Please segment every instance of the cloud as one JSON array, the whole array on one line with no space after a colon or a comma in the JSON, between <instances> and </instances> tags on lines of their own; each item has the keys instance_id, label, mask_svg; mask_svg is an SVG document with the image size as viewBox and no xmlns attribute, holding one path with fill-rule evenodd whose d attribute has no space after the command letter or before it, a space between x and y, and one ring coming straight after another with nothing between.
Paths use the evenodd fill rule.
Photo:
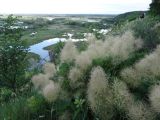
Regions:
<instances>
[{"instance_id":1,"label":"cloud","mask_svg":"<svg viewBox=\"0 0 160 120\"><path fill-rule=\"evenodd\" d=\"M77 14L84 13L89 14L87 13L94 14L115 14L129 11L140 10L147 10L149 7L150 2L151 4L151 0L144 0L146 1L138 0L133 0L135 1L127 0L0 0L0 13L40 13L45 14L43 13L54 14Z\"/></svg>"}]
</instances>

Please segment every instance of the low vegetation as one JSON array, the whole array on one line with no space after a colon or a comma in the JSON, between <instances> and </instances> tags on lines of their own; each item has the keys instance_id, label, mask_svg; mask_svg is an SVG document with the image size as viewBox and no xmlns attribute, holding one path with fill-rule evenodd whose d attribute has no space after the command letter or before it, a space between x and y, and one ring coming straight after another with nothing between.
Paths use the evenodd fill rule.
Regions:
<instances>
[{"instance_id":1,"label":"low vegetation","mask_svg":"<svg viewBox=\"0 0 160 120\"><path fill-rule=\"evenodd\" d=\"M53 38L69 38L68 33L73 34L72 38L75 39L81 39L85 38L84 33L92 33L93 31L93 29L101 30L102 29L107 29L112 26L113 22L113 16L112 16L109 18L103 19L101 17L98 19L102 19L100 22L89 22L81 20L73 20L70 18L66 17L60 18L56 18L52 20L49 20L41 18L37 18L30 20L26 19L22 20L24 19L20 20L25 23L23 24L28 26L28 29L27 29L23 31L23 35L21 39L26 41L29 44L27 45L32 45L48 39ZM95 34L97 34L97 37L102 37L96 31ZM95 17L94 15L93 18ZM107 20L107 25L106 23ZM78 15L77 17L79 17ZM81 16L80 17L81 19ZM60 28L62 29L59 29ZM35 33L37 34L34 34Z\"/></svg>"}]
</instances>

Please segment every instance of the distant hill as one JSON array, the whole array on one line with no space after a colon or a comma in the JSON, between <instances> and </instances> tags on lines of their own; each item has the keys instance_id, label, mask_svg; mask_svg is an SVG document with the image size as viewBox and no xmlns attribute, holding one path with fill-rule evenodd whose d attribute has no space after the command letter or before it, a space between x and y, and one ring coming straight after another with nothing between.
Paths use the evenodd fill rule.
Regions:
<instances>
[{"instance_id":1,"label":"distant hill","mask_svg":"<svg viewBox=\"0 0 160 120\"><path fill-rule=\"evenodd\" d=\"M139 15L143 15L141 14L147 11L132 11L134 12L129 12L122 14L119 15L114 18L115 24L120 24L128 20L129 21L135 20L137 18L141 16Z\"/></svg>"}]
</instances>

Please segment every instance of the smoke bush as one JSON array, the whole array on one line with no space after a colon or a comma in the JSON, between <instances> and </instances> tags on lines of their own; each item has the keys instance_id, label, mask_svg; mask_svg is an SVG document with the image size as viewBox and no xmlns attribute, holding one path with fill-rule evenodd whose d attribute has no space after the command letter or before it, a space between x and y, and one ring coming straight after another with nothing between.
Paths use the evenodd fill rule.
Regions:
<instances>
[{"instance_id":1,"label":"smoke bush","mask_svg":"<svg viewBox=\"0 0 160 120\"><path fill-rule=\"evenodd\" d=\"M89 45L87 50L82 52L79 56L76 57L76 61L75 62L77 66L78 66L83 70L87 69L88 66L92 64L92 60L96 58L101 57L104 55L105 51L102 46L103 46L103 42L101 41L95 41L95 42Z\"/></svg>"},{"instance_id":2,"label":"smoke bush","mask_svg":"<svg viewBox=\"0 0 160 120\"><path fill-rule=\"evenodd\" d=\"M156 50L152 53L151 54L146 56L132 67L128 68L124 70L123 70L121 74L125 81L131 85L134 86L136 86L140 84L142 76L143 77L150 77L148 78L159 76L160 74L160 65L159 67L160 61L160 46L158 46Z\"/></svg>"},{"instance_id":3,"label":"smoke bush","mask_svg":"<svg viewBox=\"0 0 160 120\"><path fill-rule=\"evenodd\" d=\"M101 67L97 67L93 69L91 74L91 78L89 84L89 86L88 87L93 90L91 90L92 92L97 91L94 93L98 94L102 94L100 93L107 89L108 81L107 81L105 73Z\"/></svg>"},{"instance_id":4,"label":"smoke bush","mask_svg":"<svg viewBox=\"0 0 160 120\"><path fill-rule=\"evenodd\" d=\"M46 74L51 77L56 73L56 69L54 64L52 63L46 63L45 65L44 63L43 69L45 74Z\"/></svg>"},{"instance_id":5,"label":"smoke bush","mask_svg":"<svg viewBox=\"0 0 160 120\"><path fill-rule=\"evenodd\" d=\"M73 42L72 41L68 41L63 48L61 52L60 59L61 57L61 62L66 62L64 61L69 62L70 62L75 59L75 58L78 54L78 52Z\"/></svg>"},{"instance_id":6,"label":"smoke bush","mask_svg":"<svg viewBox=\"0 0 160 120\"><path fill-rule=\"evenodd\" d=\"M76 88L79 84L78 85L78 80L81 78L82 74L81 70L75 67L71 69L69 73L69 77L68 77L70 80L70 85L72 88Z\"/></svg>"},{"instance_id":7,"label":"smoke bush","mask_svg":"<svg viewBox=\"0 0 160 120\"><path fill-rule=\"evenodd\" d=\"M155 116L153 112L144 104L140 102L136 102L138 103L131 104L128 108L129 112L128 114L131 120L155 120Z\"/></svg>"},{"instance_id":8,"label":"smoke bush","mask_svg":"<svg viewBox=\"0 0 160 120\"><path fill-rule=\"evenodd\" d=\"M160 86L158 85L157 85L153 87L150 93L150 96L149 96L151 103L152 107L156 112L160 113Z\"/></svg>"},{"instance_id":9,"label":"smoke bush","mask_svg":"<svg viewBox=\"0 0 160 120\"><path fill-rule=\"evenodd\" d=\"M88 69L86 68L92 64L92 60L96 58L103 57L104 57L106 53L105 53L106 51L104 50L103 43L102 41L95 41L95 42L89 45L87 50L83 52L78 56L77 55L76 60L75 62L77 66L78 66L83 70Z\"/></svg>"},{"instance_id":10,"label":"smoke bush","mask_svg":"<svg viewBox=\"0 0 160 120\"><path fill-rule=\"evenodd\" d=\"M104 56L106 51L105 50L103 46L104 42L102 41L97 41L93 44L90 44L88 47L88 51L87 51L89 55L91 58L92 59L98 58L99 57L103 57Z\"/></svg>"},{"instance_id":11,"label":"smoke bush","mask_svg":"<svg viewBox=\"0 0 160 120\"><path fill-rule=\"evenodd\" d=\"M159 76L160 74L160 65L159 67L160 61L160 46L157 47L157 48L152 54L148 55L138 63L135 65L135 69L138 70L138 71L143 73L144 74L152 75L155 76Z\"/></svg>"},{"instance_id":12,"label":"smoke bush","mask_svg":"<svg viewBox=\"0 0 160 120\"><path fill-rule=\"evenodd\" d=\"M80 67L82 70L86 70L89 65L91 65L92 61L90 57L86 51L84 52L83 52L78 56L76 58L76 62L75 60L76 65Z\"/></svg>"},{"instance_id":13,"label":"smoke bush","mask_svg":"<svg viewBox=\"0 0 160 120\"><path fill-rule=\"evenodd\" d=\"M118 56L123 60L128 58L129 54L142 47L143 43L142 45L142 40L140 39L135 39L132 32L130 31L125 32L122 36L119 37L116 37L113 41L113 45L111 47L110 51L111 55Z\"/></svg>"},{"instance_id":14,"label":"smoke bush","mask_svg":"<svg viewBox=\"0 0 160 120\"><path fill-rule=\"evenodd\" d=\"M134 100L133 97L129 91L125 83L119 80L116 80L113 85L112 90L113 88L114 100L115 103L113 104L116 104L117 107L119 108L123 107L121 108L126 109L127 106L131 106L129 105L132 104Z\"/></svg>"},{"instance_id":15,"label":"smoke bush","mask_svg":"<svg viewBox=\"0 0 160 120\"><path fill-rule=\"evenodd\" d=\"M131 104L133 104L134 100L133 97L129 91L125 83L117 79L116 79L112 87L113 95L113 99L112 99L114 110L114 117L115 117L114 119L118 118L117 117L118 114L120 118L125 118L123 117L127 118L128 116L128 109Z\"/></svg>"},{"instance_id":16,"label":"smoke bush","mask_svg":"<svg viewBox=\"0 0 160 120\"><path fill-rule=\"evenodd\" d=\"M123 78L123 79L129 86L134 87L138 86L140 84L141 74L142 73L140 73L131 67L129 68L124 69L121 73L121 75Z\"/></svg>"},{"instance_id":17,"label":"smoke bush","mask_svg":"<svg viewBox=\"0 0 160 120\"><path fill-rule=\"evenodd\" d=\"M54 102L57 98L60 92L60 88L59 84L57 84L52 82L46 86L45 87L43 90L43 94L46 100L50 102Z\"/></svg>"},{"instance_id":18,"label":"smoke bush","mask_svg":"<svg viewBox=\"0 0 160 120\"><path fill-rule=\"evenodd\" d=\"M40 94L41 92L43 96L44 96L47 101L52 102L57 99L58 95L60 91L60 87L58 83L54 83L51 79L50 81L50 77L51 77L56 73L56 69L54 64L52 63L46 63L43 67L43 69L45 74L39 74L32 77L32 82L34 86L38 91L39 89Z\"/></svg>"},{"instance_id":19,"label":"smoke bush","mask_svg":"<svg viewBox=\"0 0 160 120\"><path fill-rule=\"evenodd\" d=\"M97 114L101 117L100 118L105 120L107 119L111 119L114 113L112 108L111 97L111 93L108 87L108 82L106 78L106 76L102 68L101 67L97 67L92 70L92 71L90 80L88 86L87 95L88 93L88 101L92 110Z\"/></svg>"},{"instance_id":20,"label":"smoke bush","mask_svg":"<svg viewBox=\"0 0 160 120\"><path fill-rule=\"evenodd\" d=\"M36 89L40 89L40 90L44 88L44 87L50 83L49 77L47 75L43 74L39 74L32 77L32 82L34 86Z\"/></svg>"},{"instance_id":21,"label":"smoke bush","mask_svg":"<svg viewBox=\"0 0 160 120\"><path fill-rule=\"evenodd\" d=\"M96 40L97 42L97 39L95 35L91 33L89 34L87 34L86 37L88 43L91 44L95 43Z\"/></svg>"},{"instance_id":22,"label":"smoke bush","mask_svg":"<svg viewBox=\"0 0 160 120\"><path fill-rule=\"evenodd\" d=\"M135 52L133 51L137 50L142 47L143 43L141 39L136 39L133 37L133 33L130 31L128 31L121 36L111 37L107 38L104 42L102 41L95 41L91 43L90 44L87 50L82 52L81 54L76 57L76 62L75 60L76 65L80 67L81 69L85 69L90 65L92 64L92 60L98 58L100 58L108 56L118 57L121 59L119 60L124 60L128 58L130 53Z\"/></svg>"}]
</instances>

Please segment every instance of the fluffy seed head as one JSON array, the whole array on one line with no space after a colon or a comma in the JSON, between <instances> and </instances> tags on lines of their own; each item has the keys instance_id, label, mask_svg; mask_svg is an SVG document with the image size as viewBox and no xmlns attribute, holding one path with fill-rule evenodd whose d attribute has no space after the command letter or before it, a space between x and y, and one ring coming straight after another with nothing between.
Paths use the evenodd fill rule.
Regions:
<instances>
[{"instance_id":1,"label":"fluffy seed head","mask_svg":"<svg viewBox=\"0 0 160 120\"><path fill-rule=\"evenodd\" d=\"M160 46L158 46L156 50L152 53L149 55L148 55L138 63L135 65L135 67L137 70L143 74L147 74L146 75L148 74L154 76L159 76L160 74L160 65L159 67L160 61Z\"/></svg>"},{"instance_id":2,"label":"fluffy seed head","mask_svg":"<svg viewBox=\"0 0 160 120\"><path fill-rule=\"evenodd\" d=\"M76 65L83 69L83 70L87 68L88 66L92 64L92 60L98 58L102 58L108 56L118 57L121 59L119 60L124 60L128 58L129 56L129 54L142 47L143 43L141 39L135 39L132 32L130 31L128 31L121 36L111 37L107 38L104 42L102 41L95 41L90 44L89 45L87 50L82 52L81 54L76 57Z\"/></svg>"},{"instance_id":3,"label":"fluffy seed head","mask_svg":"<svg viewBox=\"0 0 160 120\"><path fill-rule=\"evenodd\" d=\"M127 68L121 72L121 74L126 83L127 83L134 87L139 85L141 82L141 78L146 77L153 78L159 76L160 76L160 65L159 67L160 61L160 47L158 46L156 50L152 53L146 56L141 60L134 65L133 67Z\"/></svg>"},{"instance_id":4,"label":"fluffy seed head","mask_svg":"<svg viewBox=\"0 0 160 120\"><path fill-rule=\"evenodd\" d=\"M43 74L39 74L32 77L32 82L34 85L36 89L43 89L46 85L50 83L49 77L47 75Z\"/></svg>"},{"instance_id":5,"label":"fluffy seed head","mask_svg":"<svg viewBox=\"0 0 160 120\"><path fill-rule=\"evenodd\" d=\"M70 85L71 86L74 88L77 86L78 86L78 80L81 78L82 74L81 70L75 67L71 69L69 73Z\"/></svg>"},{"instance_id":6,"label":"fluffy seed head","mask_svg":"<svg viewBox=\"0 0 160 120\"><path fill-rule=\"evenodd\" d=\"M111 55L118 56L122 59L127 59L129 55L129 54L142 47L142 40L138 39L135 39L132 32L130 31L125 32L121 37L116 37L114 40L113 46L112 46L110 51L111 53Z\"/></svg>"},{"instance_id":7,"label":"fluffy seed head","mask_svg":"<svg viewBox=\"0 0 160 120\"><path fill-rule=\"evenodd\" d=\"M125 110L125 107L129 106L131 106L129 105L133 103L133 98L127 87L127 85L123 82L117 79L116 81L115 79L115 81L112 88L113 89L114 99L115 104L120 108L120 107L124 107Z\"/></svg>"},{"instance_id":8,"label":"fluffy seed head","mask_svg":"<svg viewBox=\"0 0 160 120\"><path fill-rule=\"evenodd\" d=\"M88 101L92 110L97 114L99 115L101 119L111 119L113 114L114 114L112 110L113 110L112 104L111 99L112 101L112 95L108 87L108 82L106 78L106 76L102 68L101 67L98 67L94 68L91 74L91 78L88 85L88 89L87 91L88 95L87 98L88 96Z\"/></svg>"},{"instance_id":9,"label":"fluffy seed head","mask_svg":"<svg viewBox=\"0 0 160 120\"><path fill-rule=\"evenodd\" d=\"M91 34L87 34L86 38L88 43L90 44L94 44L97 39L96 39L95 35Z\"/></svg>"},{"instance_id":10,"label":"fluffy seed head","mask_svg":"<svg viewBox=\"0 0 160 120\"><path fill-rule=\"evenodd\" d=\"M61 62L65 62L63 61L69 62L75 59L75 58L78 54L78 52L73 42L72 41L68 41L65 45L61 52L61 57L60 55L61 61Z\"/></svg>"},{"instance_id":11,"label":"fluffy seed head","mask_svg":"<svg viewBox=\"0 0 160 120\"><path fill-rule=\"evenodd\" d=\"M156 112L160 113L160 86L158 85L157 85L153 87L150 93L150 96L149 96L151 103L152 107Z\"/></svg>"},{"instance_id":12,"label":"fluffy seed head","mask_svg":"<svg viewBox=\"0 0 160 120\"><path fill-rule=\"evenodd\" d=\"M132 120L155 120L155 116L151 110L144 104L140 102L136 102L138 103L131 104L128 109L129 111L129 113L128 114L131 119Z\"/></svg>"},{"instance_id":13,"label":"fluffy seed head","mask_svg":"<svg viewBox=\"0 0 160 120\"><path fill-rule=\"evenodd\" d=\"M54 102L57 98L60 92L60 86L57 84L52 82L46 86L45 87L43 90L43 94L45 98L48 102Z\"/></svg>"},{"instance_id":14,"label":"fluffy seed head","mask_svg":"<svg viewBox=\"0 0 160 120\"><path fill-rule=\"evenodd\" d=\"M76 62L75 60L76 65L82 69L82 70L86 70L89 65L91 65L92 61L90 57L87 52L82 52L81 55L80 55L76 57Z\"/></svg>"},{"instance_id":15,"label":"fluffy seed head","mask_svg":"<svg viewBox=\"0 0 160 120\"><path fill-rule=\"evenodd\" d=\"M52 63L46 63L45 65L44 63L43 69L45 74L46 74L51 77L54 76L55 72L56 74L56 69L54 64Z\"/></svg>"},{"instance_id":16,"label":"fluffy seed head","mask_svg":"<svg viewBox=\"0 0 160 120\"><path fill-rule=\"evenodd\" d=\"M91 78L89 84L89 88L93 90L90 90L94 92L94 90L96 94L101 94L101 92L102 92L107 88L108 82L106 78L106 74L105 73L101 67L97 67L93 69L91 74Z\"/></svg>"},{"instance_id":17,"label":"fluffy seed head","mask_svg":"<svg viewBox=\"0 0 160 120\"><path fill-rule=\"evenodd\" d=\"M87 90L88 96L88 101L90 102L91 108L94 108L92 109L96 108L97 102L97 101L96 97L101 96L103 96L105 91L106 91L108 83L106 79L106 76L102 68L101 67L97 67L92 70L92 71L90 80L88 86L88 92Z\"/></svg>"},{"instance_id":18,"label":"fluffy seed head","mask_svg":"<svg viewBox=\"0 0 160 120\"><path fill-rule=\"evenodd\" d=\"M133 88L139 85L140 83L141 77L141 73L140 73L131 67L129 68L125 68L127 69L122 70L121 75L123 79L125 82L126 83L131 87L133 87Z\"/></svg>"}]
</instances>

